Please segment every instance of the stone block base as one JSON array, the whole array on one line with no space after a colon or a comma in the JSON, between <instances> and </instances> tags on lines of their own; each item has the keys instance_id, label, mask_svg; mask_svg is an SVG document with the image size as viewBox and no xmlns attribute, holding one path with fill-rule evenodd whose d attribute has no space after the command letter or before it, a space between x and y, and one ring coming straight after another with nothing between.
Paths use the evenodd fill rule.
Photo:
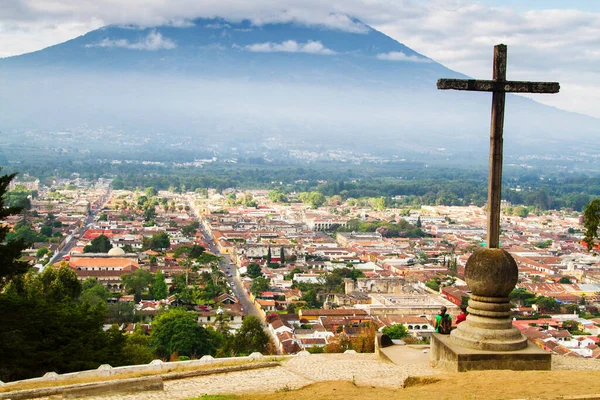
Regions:
<instances>
[{"instance_id":1,"label":"stone block base","mask_svg":"<svg viewBox=\"0 0 600 400\"><path fill-rule=\"evenodd\" d=\"M513 370L517 371L532 370L551 370L551 354L536 346L529 343L525 349L514 351L491 351L470 349L459 346L454 343L450 335L443 335L436 333L431 336L430 360L433 366L440 368L449 372L464 372L476 370Z\"/></svg>"}]
</instances>

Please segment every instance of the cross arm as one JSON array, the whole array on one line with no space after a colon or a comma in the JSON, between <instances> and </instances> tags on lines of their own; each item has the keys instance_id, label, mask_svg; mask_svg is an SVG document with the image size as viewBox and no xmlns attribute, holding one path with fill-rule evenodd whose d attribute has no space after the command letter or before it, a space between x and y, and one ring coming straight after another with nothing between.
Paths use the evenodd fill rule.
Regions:
<instances>
[{"instance_id":1,"label":"cross arm","mask_svg":"<svg viewBox=\"0 0 600 400\"><path fill-rule=\"evenodd\" d=\"M472 91L495 92L537 93L559 93L560 86L558 82L539 82L517 81L472 80L454 79L439 79L437 83L437 88L441 90L461 90Z\"/></svg>"}]
</instances>

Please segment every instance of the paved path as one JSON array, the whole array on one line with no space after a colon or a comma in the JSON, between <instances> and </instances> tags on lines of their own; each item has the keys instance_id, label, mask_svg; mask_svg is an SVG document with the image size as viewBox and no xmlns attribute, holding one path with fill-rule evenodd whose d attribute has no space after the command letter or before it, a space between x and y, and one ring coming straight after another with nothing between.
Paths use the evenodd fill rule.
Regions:
<instances>
[{"instance_id":1,"label":"paved path","mask_svg":"<svg viewBox=\"0 0 600 400\"><path fill-rule=\"evenodd\" d=\"M146 400L157 400L162 399L173 400L186 399L207 394L242 394L250 392L274 392L281 389L296 389L320 381L327 381L338 380L353 381L358 385L369 385L396 388L401 387L405 378L409 376L430 375L438 373L427 365L421 363L413 364L409 363L398 365L384 361L373 354L325 354L296 357L282 363L281 367L257 370L245 371L164 382L164 392L150 392L127 395L117 395L87 398L91 400L134 400L142 398Z\"/></svg>"}]
</instances>

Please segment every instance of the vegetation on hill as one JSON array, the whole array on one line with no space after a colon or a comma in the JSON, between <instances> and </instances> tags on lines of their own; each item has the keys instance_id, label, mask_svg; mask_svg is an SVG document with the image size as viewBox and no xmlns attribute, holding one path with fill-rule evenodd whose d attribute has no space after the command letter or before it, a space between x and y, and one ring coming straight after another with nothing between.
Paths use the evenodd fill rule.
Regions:
<instances>
[{"instance_id":1,"label":"vegetation on hill","mask_svg":"<svg viewBox=\"0 0 600 400\"><path fill-rule=\"evenodd\" d=\"M270 189L269 197L274 201L283 203L291 201L290 192L306 193L296 201L304 201L312 205L320 204L321 199L316 192L328 197L338 196L344 200L352 199L358 204L369 199L382 199L390 206L439 205L484 205L487 198L487 169L474 169L451 167L425 166L419 163L393 162L382 164L356 165L342 163L310 164L276 162L270 163L261 162L251 159L240 159L237 164L216 163L205 165L200 174L196 168L185 168L162 165L91 163L81 160L75 165L62 159L49 159L40 164L26 162L18 166L20 171L50 182L57 177L68 177L73 172L79 172L83 178L114 177L113 189L130 189L151 187L156 190L189 191L205 192L207 188ZM600 195L600 186L597 175L553 170L552 179L547 178L548 168L532 170L506 167L504 174L504 185L501 197L515 205L528 207L512 209L513 214L524 216L528 213L565 208L581 211L593 198ZM155 205L150 201L153 193L147 193L143 203L145 211ZM235 202L251 201L253 199L236 199Z\"/></svg>"}]
</instances>

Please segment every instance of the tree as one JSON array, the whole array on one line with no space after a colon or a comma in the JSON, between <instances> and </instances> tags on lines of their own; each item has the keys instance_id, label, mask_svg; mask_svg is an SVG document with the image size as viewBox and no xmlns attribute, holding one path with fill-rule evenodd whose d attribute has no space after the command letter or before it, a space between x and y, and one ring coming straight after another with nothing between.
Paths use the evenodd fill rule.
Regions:
<instances>
[{"instance_id":1,"label":"tree","mask_svg":"<svg viewBox=\"0 0 600 400\"><path fill-rule=\"evenodd\" d=\"M267 263L271 263L272 254L271 253L271 249L269 245L267 253L266 258Z\"/></svg>"},{"instance_id":2,"label":"tree","mask_svg":"<svg viewBox=\"0 0 600 400\"><path fill-rule=\"evenodd\" d=\"M401 339L409 334L407 329L406 328L403 324L396 324L391 326L387 326L382 329L382 333L387 335L392 339Z\"/></svg>"},{"instance_id":3,"label":"tree","mask_svg":"<svg viewBox=\"0 0 600 400\"><path fill-rule=\"evenodd\" d=\"M89 245L84 247L84 253L106 253L113 247L109 240L107 236L103 235L99 235L99 236L92 240Z\"/></svg>"},{"instance_id":4,"label":"tree","mask_svg":"<svg viewBox=\"0 0 600 400\"><path fill-rule=\"evenodd\" d=\"M301 300L305 301L308 307L311 308L321 308L324 302L320 302L317 297L317 293L315 289L309 289L301 298Z\"/></svg>"},{"instance_id":5,"label":"tree","mask_svg":"<svg viewBox=\"0 0 600 400\"><path fill-rule=\"evenodd\" d=\"M108 215L105 213L101 213L98 219L98 221L108 221Z\"/></svg>"},{"instance_id":6,"label":"tree","mask_svg":"<svg viewBox=\"0 0 600 400\"><path fill-rule=\"evenodd\" d=\"M42 247L38 249L36 253L36 258L40 259L41 258L42 258L47 254L49 253L49 249L46 247Z\"/></svg>"},{"instance_id":7,"label":"tree","mask_svg":"<svg viewBox=\"0 0 600 400\"><path fill-rule=\"evenodd\" d=\"M52 235L53 230L51 226L49 226L45 225L40 228L40 234L41 234L47 237L51 237Z\"/></svg>"},{"instance_id":8,"label":"tree","mask_svg":"<svg viewBox=\"0 0 600 400\"><path fill-rule=\"evenodd\" d=\"M250 263L247 268L247 275L253 279L262 276L262 273L260 265L256 263Z\"/></svg>"},{"instance_id":9,"label":"tree","mask_svg":"<svg viewBox=\"0 0 600 400\"><path fill-rule=\"evenodd\" d=\"M421 251L417 253L415 260L418 263L425 264L429 262L429 257L426 252Z\"/></svg>"},{"instance_id":10,"label":"tree","mask_svg":"<svg viewBox=\"0 0 600 400\"><path fill-rule=\"evenodd\" d=\"M8 239L7 236L9 229L7 225L0 223L0 293L3 286L13 278L26 272L29 268L29 264L25 261L21 259L21 252L27 248L29 244L25 239ZM10 183L17 174L0 175L0 222L10 216L19 214L23 208L18 206L6 207L5 202L5 194Z\"/></svg>"},{"instance_id":11,"label":"tree","mask_svg":"<svg viewBox=\"0 0 600 400\"><path fill-rule=\"evenodd\" d=\"M560 306L558 302L553 298L552 297L540 296L536 301L535 305L536 304L540 310L541 313L556 312L560 310Z\"/></svg>"},{"instance_id":12,"label":"tree","mask_svg":"<svg viewBox=\"0 0 600 400\"><path fill-rule=\"evenodd\" d=\"M571 280L570 279L568 276L564 276L560 278L559 283L564 284L572 284Z\"/></svg>"},{"instance_id":13,"label":"tree","mask_svg":"<svg viewBox=\"0 0 600 400\"><path fill-rule=\"evenodd\" d=\"M280 264L283 266L285 262L285 252L283 247L281 247L280 250Z\"/></svg>"},{"instance_id":14,"label":"tree","mask_svg":"<svg viewBox=\"0 0 600 400\"><path fill-rule=\"evenodd\" d=\"M129 294L134 294L134 300L137 304L141 299L141 295L143 291L147 290L150 283L153 279L152 275L149 271L141 269L136 269L133 273L129 274L125 274L121 276L121 280L126 289Z\"/></svg>"},{"instance_id":15,"label":"tree","mask_svg":"<svg viewBox=\"0 0 600 400\"><path fill-rule=\"evenodd\" d=\"M196 357L200 357L204 355L214 355L216 351L214 341L209 332L204 328L198 325L195 314L179 308L177 309L172 309L161 314L154 319L150 339L150 346L160 358L168 358L175 354L181 356Z\"/></svg>"},{"instance_id":16,"label":"tree","mask_svg":"<svg viewBox=\"0 0 600 400\"><path fill-rule=\"evenodd\" d=\"M515 288L509 295L510 300L516 302L518 302L524 305L527 300L536 298L535 294L528 291L524 288Z\"/></svg>"},{"instance_id":17,"label":"tree","mask_svg":"<svg viewBox=\"0 0 600 400\"><path fill-rule=\"evenodd\" d=\"M145 208L144 213L144 220L147 222L149 222L153 220L156 216L155 206L153 205L149 205Z\"/></svg>"},{"instance_id":18,"label":"tree","mask_svg":"<svg viewBox=\"0 0 600 400\"><path fill-rule=\"evenodd\" d=\"M152 288L152 292L155 300L159 300L166 299L168 290L164 275L160 270L155 274L154 281Z\"/></svg>"},{"instance_id":19,"label":"tree","mask_svg":"<svg viewBox=\"0 0 600 400\"><path fill-rule=\"evenodd\" d=\"M552 244L552 240L546 240L544 241L540 241L535 243L534 246L538 248L544 249L550 247Z\"/></svg>"},{"instance_id":20,"label":"tree","mask_svg":"<svg viewBox=\"0 0 600 400\"><path fill-rule=\"evenodd\" d=\"M60 373L97 368L101 364L108 361L105 350L109 339L102 329L105 318L105 308L101 303L96 308L78 300L82 288L74 271L66 265L59 268L47 267L42 274L29 273L15 277L0 295L0 320L11 322L0 324L0 380L7 381L40 376L49 371Z\"/></svg>"},{"instance_id":21,"label":"tree","mask_svg":"<svg viewBox=\"0 0 600 400\"><path fill-rule=\"evenodd\" d=\"M126 364L134 365L147 364L154 359L154 355L150 347L150 336L142 329L141 325L138 325L132 334L128 335L123 350L123 357Z\"/></svg>"},{"instance_id":22,"label":"tree","mask_svg":"<svg viewBox=\"0 0 600 400\"><path fill-rule=\"evenodd\" d=\"M130 254L131 253L135 253L135 250L133 248L130 244L126 244L122 246L122 250L126 253Z\"/></svg>"},{"instance_id":23,"label":"tree","mask_svg":"<svg viewBox=\"0 0 600 400\"><path fill-rule=\"evenodd\" d=\"M585 206L583 213L583 224L585 228L585 235L584 240L587 246L588 251L592 250L594 244L594 240L599 238L598 234L598 230L600 223L600 199L595 199Z\"/></svg>"},{"instance_id":24,"label":"tree","mask_svg":"<svg viewBox=\"0 0 600 400\"><path fill-rule=\"evenodd\" d=\"M152 186L147 188L146 187L145 194L147 198L150 198L158 195L158 190L153 187Z\"/></svg>"},{"instance_id":25,"label":"tree","mask_svg":"<svg viewBox=\"0 0 600 400\"><path fill-rule=\"evenodd\" d=\"M579 323L573 320L567 320L562 322L562 327L567 330L571 333L578 331L579 331Z\"/></svg>"},{"instance_id":26,"label":"tree","mask_svg":"<svg viewBox=\"0 0 600 400\"><path fill-rule=\"evenodd\" d=\"M311 195L310 199L310 203L313 208L317 208L321 206L326 203L326 198L324 195L319 192L312 192Z\"/></svg>"},{"instance_id":27,"label":"tree","mask_svg":"<svg viewBox=\"0 0 600 400\"><path fill-rule=\"evenodd\" d=\"M181 229L182 234L186 236L190 236L195 235L199 227L199 221L195 221L191 223L183 226Z\"/></svg>"},{"instance_id":28,"label":"tree","mask_svg":"<svg viewBox=\"0 0 600 400\"><path fill-rule=\"evenodd\" d=\"M264 331L261 321L255 315L247 315L244 319L241 327L235 336L233 342L233 349L237 355L244 354L250 354L253 352L264 352L269 342L269 337Z\"/></svg>"},{"instance_id":29,"label":"tree","mask_svg":"<svg viewBox=\"0 0 600 400\"><path fill-rule=\"evenodd\" d=\"M80 302L86 302L92 306L96 306L98 304L105 304L110 295L106 287L101 284L94 278L87 278L82 284L82 292L79 298Z\"/></svg>"},{"instance_id":30,"label":"tree","mask_svg":"<svg viewBox=\"0 0 600 400\"><path fill-rule=\"evenodd\" d=\"M270 285L270 280L261 276L254 279L251 285L250 291L255 297L258 296L269 289Z\"/></svg>"},{"instance_id":31,"label":"tree","mask_svg":"<svg viewBox=\"0 0 600 400\"><path fill-rule=\"evenodd\" d=\"M289 201L288 200L287 196L283 193L279 191L275 190L268 192L268 196L271 201L275 203L286 203Z\"/></svg>"},{"instance_id":32,"label":"tree","mask_svg":"<svg viewBox=\"0 0 600 400\"><path fill-rule=\"evenodd\" d=\"M448 270L450 275L454 277L456 276L458 271L457 264L457 260L458 259L454 258L447 263L449 263Z\"/></svg>"},{"instance_id":33,"label":"tree","mask_svg":"<svg viewBox=\"0 0 600 400\"><path fill-rule=\"evenodd\" d=\"M150 238L143 237L143 249L151 249L157 251L164 251L170 247L170 239L169 235L165 232L161 232L154 235Z\"/></svg>"}]
</instances>

